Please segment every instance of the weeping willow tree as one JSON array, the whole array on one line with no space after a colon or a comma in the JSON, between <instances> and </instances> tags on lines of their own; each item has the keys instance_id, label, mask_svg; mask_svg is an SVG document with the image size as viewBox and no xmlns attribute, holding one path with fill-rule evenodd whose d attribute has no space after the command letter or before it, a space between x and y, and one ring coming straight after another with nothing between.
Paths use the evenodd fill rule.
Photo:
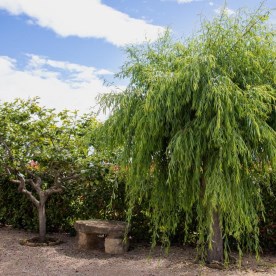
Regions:
<instances>
[{"instance_id":1,"label":"weeping willow tree","mask_svg":"<svg viewBox=\"0 0 276 276\"><path fill-rule=\"evenodd\" d=\"M127 47L127 60L117 77L130 79L128 87L121 93L110 93L99 98L103 109L111 109L111 115L104 125L104 133L112 147L122 146L121 166L127 170L127 195L130 213L135 204L145 203L150 216L154 243L159 236L167 244L180 223L186 226L184 231L188 231L194 215L197 223L199 256L208 262L228 260L229 238L235 240L241 257L243 249L258 252L259 216L264 210L258 181L253 177L255 168L265 174L275 170L276 146L276 132L268 123L275 111L276 92L275 87L275 41L272 32L266 23L269 16L259 11L253 14L229 16L225 11L211 22L204 22L200 32L184 42L173 41L168 33L152 44Z\"/></svg>"}]
</instances>

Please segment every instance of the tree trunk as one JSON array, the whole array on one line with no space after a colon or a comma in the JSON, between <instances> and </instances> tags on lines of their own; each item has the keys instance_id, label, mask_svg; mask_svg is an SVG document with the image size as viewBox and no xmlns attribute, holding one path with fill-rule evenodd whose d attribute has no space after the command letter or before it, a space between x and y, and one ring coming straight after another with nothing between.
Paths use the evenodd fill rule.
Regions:
<instances>
[{"instance_id":1,"label":"tree trunk","mask_svg":"<svg viewBox=\"0 0 276 276\"><path fill-rule=\"evenodd\" d=\"M214 211L213 214L213 230L212 243L211 241L212 248L208 248L210 247L208 245L207 256L207 260L206 258L207 263L211 263L215 261L219 262L223 262L223 242L221 230L220 225L219 217L219 213L218 211Z\"/></svg>"},{"instance_id":2,"label":"tree trunk","mask_svg":"<svg viewBox=\"0 0 276 276\"><path fill-rule=\"evenodd\" d=\"M42 203L40 199L39 208L38 206L39 218L39 238L40 242L45 242L46 238L46 219L45 206L45 202L43 199Z\"/></svg>"},{"instance_id":3,"label":"tree trunk","mask_svg":"<svg viewBox=\"0 0 276 276\"><path fill-rule=\"evenodd\" d=\"M219 218L219 211L217 210L218 211L213 211L213 223L212 227L213 229L213 233L211 245L212 246L210 249L208 244L206 262L210 264L211 263L215 261L219 262L223 262L223 242L222 235ZM204 161L203 168L203 174L200 180L200 197L202 201L204 198L205 191L206 187L206 184L204 176L205 168L206 165Z\"/></svg>"}]
</instances>

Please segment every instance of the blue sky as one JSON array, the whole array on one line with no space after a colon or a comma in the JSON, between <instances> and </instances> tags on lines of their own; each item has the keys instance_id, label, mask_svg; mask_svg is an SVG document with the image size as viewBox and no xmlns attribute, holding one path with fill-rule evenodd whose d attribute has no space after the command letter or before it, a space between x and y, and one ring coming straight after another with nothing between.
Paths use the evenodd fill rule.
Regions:
<instances>
[{"instance_id":1,"label":"blue sky","mask_svg":"<svg viewBox=\"0 0 276 276\"><path fill-rule=\"evenodd\" d=\"M125 58L123 48L129 43L143 43L145 37L153 41L169 26L176 38L185 38L199 29L201 16L209 18L215 17L225 2L224 0L136 0L119 0L115 1L105 0L0 0L0 100L5 101L20 97L25 98L39 96L43 105L59 109L78 109L82 112L88 111L90 107L96 106L95 96L101 93L105 93L114 88L103 86L104 79L111 80L122 64ZM239 1L227 0L228 13L233 14L240 8L256 9L261 1L247 0ZM267 0L264 5L269 8L275 8L274 0ZM122 83L115 79L115 84L120 90L124 88ZM274 11L270 20L272 24L276 24L276 16Z\"/></svg>"}]
</instances>

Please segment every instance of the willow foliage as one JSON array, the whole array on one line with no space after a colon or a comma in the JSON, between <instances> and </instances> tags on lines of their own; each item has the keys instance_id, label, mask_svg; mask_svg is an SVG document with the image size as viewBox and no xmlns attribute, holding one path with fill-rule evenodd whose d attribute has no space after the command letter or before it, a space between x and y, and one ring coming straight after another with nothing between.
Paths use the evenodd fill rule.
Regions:
<instances>
[{"instance_id":1,"label":"willow foliage","mask_svg":"<svg viewBox=\"0 0 276 276\"><path fill-rule=\"evenodd\" d=\"M130 47L126 50L128 57L118 77L131 79L125 92L103 95L100 100L103 108L111 108L112 114L104 125L105 136L110 138L108 143L113 147L123 146L123 152L121 164L128 171L127 188L128 202L131 210L135 204L146 202L151 219L154 243L160 233L166 243L184 217L179 215L185 213L185 229L189 229L194 209L196 213L199 246L200 252L204 254L207 245L211 243L212 234L213 212L219 212L220 222L223 233L225 253L227 255L229 237L233 237L237 242L241 254L243 248L258 252L259 214L264 210L258 181L254 177L254 170L261 171L265 174L275 170L276 152L276 132L268 123L275 111L276 92L275 87L275 42L273 33L266 24L269 15L259 13L244 15L228 16L225 12L211 22L204 22L199 33L183 43L173 41L168 33L152 44ZM200 180L203 176L206 184L203 190L200 184Z\"/></svg>"}]
</instances>

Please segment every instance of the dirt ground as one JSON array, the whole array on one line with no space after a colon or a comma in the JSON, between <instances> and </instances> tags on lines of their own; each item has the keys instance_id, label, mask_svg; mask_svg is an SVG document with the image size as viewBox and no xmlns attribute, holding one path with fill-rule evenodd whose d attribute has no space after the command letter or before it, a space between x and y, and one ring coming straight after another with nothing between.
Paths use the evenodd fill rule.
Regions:
<instances>
[{"instance_id":1,"label":"dirt ground","mask_svg":"<svg viewBox=\"0 0 276 276\"><path fill-rule=\"evenodd\" d=\"M23 246L19 244L19 240L34 237L33 233L13 229L9 227L2 227L0 230L0 275L11 276L23 275L30 276L36 275L43 276L65 275L118 276L153 276L162 275L166 276L175 275L210 275L214 276L229 275L276 275L276 255L264 255L258 264L253 257L247 256L243 259L242 267L239 269L236 265L232 265L227 269L222 270L212 269L194 262L196 253L194 248L175 247L171 247L169 255L166 255L160 248L156 248L151 255L148 246L136 245L128 252L119 256L115 256L96 251L81 251L77 249L75 237L70 237L65 234L56 234L51 236L60 238L65 242L59 245L50 247L35 247Z\"/></svg>"}]
</instances>

